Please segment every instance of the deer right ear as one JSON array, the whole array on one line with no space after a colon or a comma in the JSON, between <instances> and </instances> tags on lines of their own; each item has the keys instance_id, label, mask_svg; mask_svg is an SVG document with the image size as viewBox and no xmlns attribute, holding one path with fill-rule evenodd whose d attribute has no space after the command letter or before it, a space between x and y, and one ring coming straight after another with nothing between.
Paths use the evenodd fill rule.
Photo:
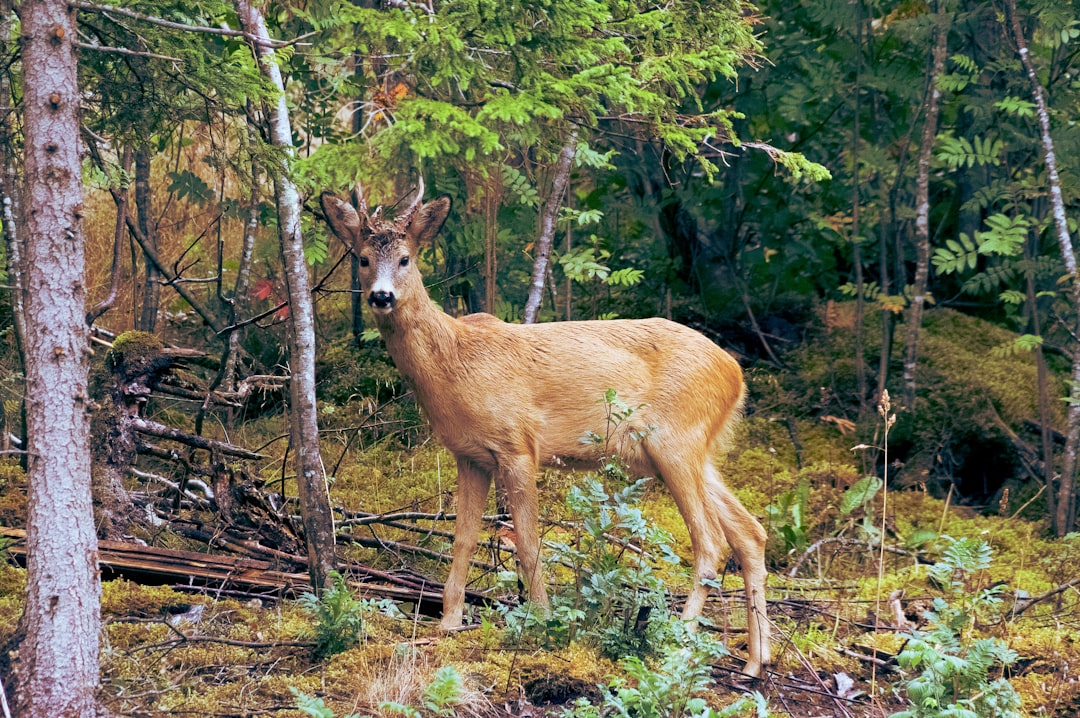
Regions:
<instances>
[{"instance_id":1,"label":"deer right ear","mask_svg":"<svg viewBox=\"0 0 1080 718\"><path fill-rule=\"evenodd\" d=\"M363 227L363 221L353 206L328 191L321 196L321 203L326 218L333 232L350 247L357 238Z\"/></svg>"},{"instance_id":2,"label":"deer right ear","mask_svg":"<svg viewBox=\"0 0 1080 718\"><path fill-rule=\"evenodd\" d=\"M419 247L430 243L441 229L446 220L451 207L451 199L447 196L442 196L425 204L417 210L408 227L409 234L413 237Z\"/></svg>"}]
</instances>

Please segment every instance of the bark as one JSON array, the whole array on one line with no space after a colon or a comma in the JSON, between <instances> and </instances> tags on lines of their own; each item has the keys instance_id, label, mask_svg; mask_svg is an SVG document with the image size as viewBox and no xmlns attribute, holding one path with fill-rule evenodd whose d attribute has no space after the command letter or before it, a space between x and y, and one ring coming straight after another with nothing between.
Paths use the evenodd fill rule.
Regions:
<instances>
[{"instance_id":1,"label":"bark","mask_svg":"<svg viewBox=\"0 0 1080 718\"><path fill-rule=\"evenodd\" d=\"M1037 385L1043 469L1043 477L1047 492L1047 509L1051 519L1051 526L1057 533L1056 493L1054 483L1054 464L1053 439L1050 432L1052 424L1052 414L1049 384L1049 372L1042 346L1040 344L1035 351L1037 374ZM1029 329L1034 336L1041 336L1041 330L1038 311L1038 303L1034 277L1029 272L1026 283L1026 301L1030 312ZM1027 243L1027 255L1030 260L1037 252L1037 235L1033 232Z\"/></svg>"},{"instance_id":2,"label":"bark","mask_svg":"<svg viewBox=\"0 0 1080 718\"><path fill-rule=\"evenodd\" d=\"M119 293L120 275L122 270L123 242L125 235L128 208L127 193L115 188L122 198L116 205L116 219L114 233L110 286L107 296L87 314L86 322L88 326L92 326L97 319L113 306ZM125 148L122 160L122 167L125 174L130 170L132 156L130 148Z\"/></svg>"},{"instance_id":3,"label":"bark","mask_svg":"<svg viewBox=\"0 0 1080 718\"><path fill-rule=\"evenodd\" d=\"M854 97L854 113L852 155L853 186L852 191L852 226L851 235L856 284L855 346L856 391L858 398L860 419L865 416L868 407L866 399L867 389L866 364L864 340L865 328L865 288L860 230L860 173L859 160L861 108L861 62L863 21L861 0L856 0L857 19L856 34L856 59Z\"/></svg>"},{"instance_id":4,"label":"bark","mask_svg":"<svg viewBox=\"0 0 1080 718\"><path fill-rule=\"evenodd\" d=\"M555 167L551 192L541 214L539 235L535 245L535 258L530 289L524 312L524 323L529 324L536 322L542 299L556 227L559 210L562 206L568 184L572 162L576 152L578 131L574 126L559 154Z\"/></svg>"},{"instance_id":5,"label":"bark","mask_svg":"<svg viewBox=\"0 0 1080 718\"><path fill-rule=\"evenodd\" d=\"M258 186L259 172L253 162L252 173L252 187L247 219L236 281L230 304L228 324L235 325L238 318L246 314L256 231L259 223L259 195ZM240 344L244 331L241 326L229 332L227 343L226 353L222 363L223 380L222 389L228 393L236 390L236 373Z\"/></svg>"},{"instance_id":6,"label":"bark","mask_svg":"<svg viewBox=\"0 0 1080 718\"><path fill-rule=\"evenodd\" d=\"M936 131L942 93L938 85L938 79L944 72L949 28L948 16L939 0L937 11L937 23L936 36L928 78L928 86L925 104L925 116L920 143L917 165L915 238L916 254L916 265L911 304L907 316L907 336L903 372L904 394L906 403L910 411L914 411L916 390L916 369L918 357L918 344L928 285L930 256L929 199L929 181L931 157Z\"/></svg>"},{"instance_id":7,"label":"bark","mask_svg":"<svg viewBox=\"0 0 1080 718\"><path fill-rule=\"evenodd\" d=\"M335 567L335 536L320 450L315 392L315 347L314 312L310 278L303 250L300 222L301 206L298 192L289 175L289 159L292 155L292 136L283 82L264 19L259 11L247 0L234 0L242 26L253 43L261 71L277 90L277 99L266 109L272 144L283 150L278 161L270 167L276 190L280 237L289 307L288 336L291 371L290 391L292 444L295 448L295 467L312 585L317 592L328 583L328 575Z\"/></svg>"},{"instance_id":8,"label":"bark","mask_svg":"<svg viewBox=\"0 0 1080 718\"><path fill-rule=\"evenodd\" d=\"M75 13L64 0L41 0L22 4L25 173L26 229L26 387L29 436L27 540L28 583L17 669L16 714L28 716L93 716L96 712L95 692L99 677L100 588L91 497L89 416L87 402L89 339L86 323L85 254L82 223L83 203L80 156L79 93L77 74Z\"/></svg>"},{"instance_id":9,"label":"bark","mask_svg":"<svg viewBox=\"0 0 1080 718\"><path fill-rule=\"evenodd\" d=\"M180 296L186 300L197 313L215 333L220 333L226 328L222 321L177 277L170 276L170 270L163 259L149 242L129 212L126 217L128 232L142 250L148 263L152 263L168 285L172 287ZM99 168L103 166L103 161L92 141L87 148L93 160ZM109 190L115 204L119 205L125 200L122 194L113 186ZM131 261L135 261L134 253Z\"/></svg>"},{"instance_id":10,"label":"bark","mask_svg":"<svg viewBox=\"0 0 1080 718\"><path fill-rule=\"evenodd\" d=\"M152 211L151 180L151 155L145 147L139 147L135 154L135 200L138 226L147 244L157 253L158 248L157 225L153 218ZM160 285L161 275L154 263L147 259L144 278L142 311L137 325L138 329L151 333L155 331L160 299Z\"/></svg>"},{"instance_id":11,"label":"bark","mask_svg":"<svg viewBox=\"0 0 1080 718\"><path fill-rule=\"evenodd\" d=\"M1040 136L1049 184L1050 205L1061 255L1071 280L1071 299L1076 313L1080 316L1080 275L1077 270L1076 257L1069 233L1060 179L1056 164L1055 150L1051 132L1049 112L1044 90L1029 53L1027 42L1019 21L1015 0L1006 0L1005 7L1010 32L1016 44L1022 65L1030 81L1040 130ZM1058 536L1063 536L1073 530L1077 503L1075 495L1078 445L1080 445L1080 351L1073 350L1070 397L1067 425L1067 436L1055 517L1053 522Z\"/></svg>"}]
</instances>

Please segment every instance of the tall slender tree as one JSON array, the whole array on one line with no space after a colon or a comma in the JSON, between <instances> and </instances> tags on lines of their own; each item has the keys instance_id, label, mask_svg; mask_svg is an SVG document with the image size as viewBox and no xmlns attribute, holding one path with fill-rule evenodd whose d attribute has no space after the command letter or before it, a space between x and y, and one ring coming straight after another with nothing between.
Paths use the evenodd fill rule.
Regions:
<instances>
[{"instance_id":1,"label":"tall slender tree","mask_svg":"<svg viewBox=\"0 0 1080 718\"><path fill-rule=\"evenodd\" d=\"M1054 221L1054 232L1070 281L1070 296L1077 315L1072 319L1074 332L1080 313L1080 273L1070 235L1060 179L1045 90L1032 61L1027 41L1017 13L1016 0L1006 0L1006 21L1026 75L1029 81L1039 128L1043 159L1046 165L1051 213ZM1065 451L1053 525L1058 535L1063 536L1073 530L1077 506L1075 491L1080 445L1080 352L1074 348L1073 354Z\"/></svg>"},{"instance_id":2,"label":"tall slender tree","mask_svg":"<svg viewBox=\"0 0 1080 718\"><path fill-rule=\"evenodd\" d=\"M75 12L65 0L40 0L22 4L23 123L25 134L25 231L26 388L29 437L27 544L28 588L21 628L25 633L19 649L17 713L26 716L96 716L95 692L99 677L100 588L91 497L89 416L87 385L90 348L86 322L86 288L79 113L81 96L77 73Z\"/></svg>"},{"instance_id":3,"label":"tall slender tree","mask_svg":"<svg viewBox=\"0 0 1080 718\"><path fill-rule=\"evenodd\" d=\"M304 251L300 219L302 202L292 177L289 162L293 154L292 133L282 76L272 49L272 42L262 13L247 0L235 0L235 6L242 26L247 32L261 70L277 93L265 106L271 144L279 150L278 160L269 166L276 192L279 233L289 305L288 336L290 371L290 424L310 575L316 591L327 585L329 574L336 566L334 529L319 441L316 399L314 307L311 292L311 282Z\"/></svg>"},{"instance_id":4,"label":"tall slender tree","mask_svg":"<svg viewBox=\"0 0 1080 718\"><path fill-rule=\"evenodd\" d=\"M927 296L930 260L930 229L929 220L930 208L929 185L933 146L936 135L941 104L942 92L939 82L945 68L949 27L949 16L944 6L944 0L937 0L935 16L935 39L928 71L924 118L917 164L915 207L916 214L915 227L916 269L913 283L911 304L907 314L907 336L903 372L904 395L908 408L913 410L915 405L916 383L919 337Z\"/></svg>"},{"instance_id":5,"label":"tall slender tree","mask_svg":"<svg viewBox=\"0 0 1080 718\"><path fill-rule=\"evenodd\" d=\"M575 126L570 132L566 142L560 152L554 169L551 192L541 214L539 232L535 245L535 257L531 283L524 313L524 323L534 323L537 319L542 299L546 279L549 272L549 263L559 211L562 206L569 181L571 167L576 150L578 132Z\"/></svg>"}]
</instances>

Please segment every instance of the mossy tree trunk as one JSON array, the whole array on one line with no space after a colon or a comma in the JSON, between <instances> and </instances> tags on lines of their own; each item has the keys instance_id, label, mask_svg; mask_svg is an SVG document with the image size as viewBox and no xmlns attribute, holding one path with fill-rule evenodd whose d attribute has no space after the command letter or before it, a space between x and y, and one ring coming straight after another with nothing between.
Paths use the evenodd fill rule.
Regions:
<instances>
[{"instance_id":1,"label":"mossy tree trunk","mask_svg":"<svg viewBox=\"0 0 1080 718\"><path fill-rule=\"evenodd\" d=\"M63 0L39 0L21 5L25 181L25 228L26 388L29 437L27 543L27 590L17 668L16 714L27 716L95 716L99 672L100 588L91 494L88 388L89 338L86 323L86 282L79 116L81 96L77 72L75 11Z\"/></svg>"}]
</instances>

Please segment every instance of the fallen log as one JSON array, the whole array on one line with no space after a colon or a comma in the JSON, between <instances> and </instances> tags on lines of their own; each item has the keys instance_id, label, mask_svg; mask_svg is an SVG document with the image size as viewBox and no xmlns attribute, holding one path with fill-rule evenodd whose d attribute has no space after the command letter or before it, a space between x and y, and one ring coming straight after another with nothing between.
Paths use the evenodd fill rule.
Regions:
<instances>
[{"instance_id":1,"label":"fallen log","mask_svg":"<svg viewBox=\"0 0 1080 718\"><path fill-rule=\"evenodd\" d=\"M113 541L101 540L99 544L98 560L103 579L124 578L139 583L154 585L186 585L191 590L203 589L212 596L219 589L269 597L296 597L311 590L308 573L279 570L280 562L242 556L231 556L178 550ZM441 606L443 585L433 580L429 583L415 576L400 579L388 573L357 564L342 566L343 573L351 577L363 577L376 580L350 580L350 584L366 597L389 598L396 601L416 603L421 613L437 616ZM25 566L26 557L25 530L0 527L0 535L11 540L6 552L20 564ZM466 600L475 605L488 605L494 600L475 591L466 590Z\"/></svg>"}]
</instances>

